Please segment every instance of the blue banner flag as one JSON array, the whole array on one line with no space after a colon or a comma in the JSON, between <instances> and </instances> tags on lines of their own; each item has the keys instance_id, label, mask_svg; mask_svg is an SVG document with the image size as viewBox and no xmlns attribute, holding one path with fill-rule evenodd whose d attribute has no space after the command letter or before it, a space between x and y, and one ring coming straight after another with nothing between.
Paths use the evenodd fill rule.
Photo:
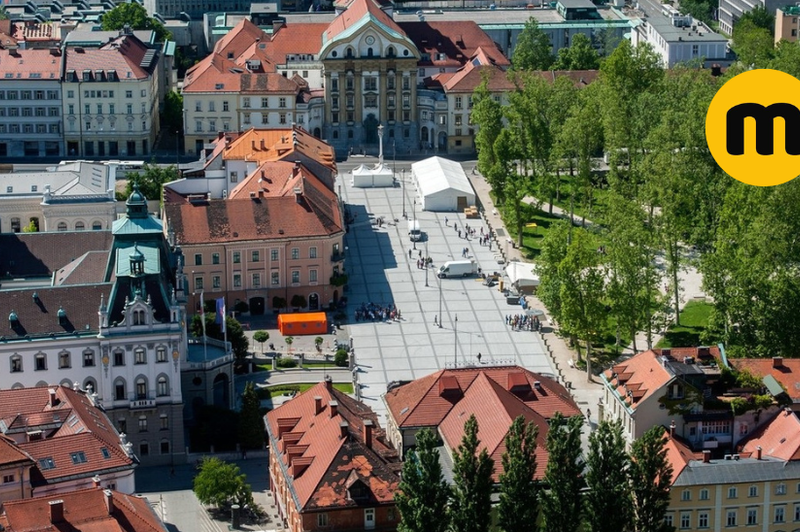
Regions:
<instances>
[{"instance_id":1,"label":"blue banner flag","mask_svg":"<svg viewBox=\"0 0 800 532\"><path fill-rule=\"evenodd\" d=\"M221 327L221 332L226 333L226 322L225 318L226 314L225 297L216 300L216 317L215 322Z\"/></svg>"}]
</instances>

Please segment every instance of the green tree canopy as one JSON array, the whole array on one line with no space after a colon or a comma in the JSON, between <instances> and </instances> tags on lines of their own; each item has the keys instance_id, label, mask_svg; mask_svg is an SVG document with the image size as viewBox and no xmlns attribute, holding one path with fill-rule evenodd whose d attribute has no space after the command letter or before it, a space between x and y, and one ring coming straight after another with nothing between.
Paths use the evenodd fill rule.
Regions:
<instances>
[{"instance_id":1,"label":"green tree canopy","mask_svg":"<svg viewBox=\"0 0 800 532\"><path fill-rule=\"evenodd\" d=\"M198 499L202 504L220 507L226 507L233 504L238 504L242 506L254 506L251 487L246 482L246 477L236 465L227 463L217 458L207 457L202 460L199 473L194 479L193 490Z\"/></svg>"},{"instance_id":2,"label":"green tree canopy","mask_svg":"<svg viewBox=\"0 0 800 532\"><path fill-rule=\"evenodd\" d=\"M231 349L238 360L242 360L247 355L249 347L249 341L244 332L241 325L235 318L226 317L227 339L231 344ZM206 333L208 337L219 340L223 340L225 336L220 327L216 322L215 324L216 314L212 312L206 312ZM202 320L201 315L194 315L191 324L191 333L200 339L203 335Z\"/></svg>"},{"instance_id":3,"label":"green tree canopy","mask_svg":"<svg viewBox=\"0 0 800 532\"><path fill-rule=\"evenodd\" d=\"M270 337L268 332L263 330L257 330L253 335L253 340L261 345L261 350L263 355L263 345Z\"/></svg>"},{"instance_id":4,"label":"green tree canopy","mask_svg":"<svg viewBox=\"0 0 800 532\"><path fill-rule=\"evenodd\" d=\"M756 26L767 30L771 32L774 30L775 20L775 16L762 5L758 5L745 13L737 20L737 23L746 22L751 22Z\"/></svg>"},{"instance_id":5,"label":"green tree canopy","mask_svg":"<svg viewBox=\"0 0 800 532\"><path fill-rule=\"evenodd\" d=\"M453 450L453 474L454 482L450 507L451 531L456 532L486 532L491 522L491 496L493 484L492 478L494 462L489 456L485 446L479 453L478 426L476 417L473 413L464 425L464 433L461 443L458 448Z\"/></svg>"},{"instance_id":6,"label":"green tree canopy","mask_svg":"<svg viewBox=\"0 0 800 532\"><path fill-rule=\"evenodd\" d=\"M500 493L497 511L499 527L505 532L527 532L532 530L532 524L537 522L539 511L538 507L539 485L534 479L537 466L535 454L537 446L538 426L531 422L527 422L521 414L513 422L505 439L506 449L502 456L503 473L500 474Z\"/></svg>"},{"instance_id":7,"label":"green tree canopy","mask_svg":"<svg viewBox=\"0 0 800 532\"><path fill-rule=\"evenodd\" d=\"M736 53L739 60L743 68L766 68L775 56L775 49L772 31L759 25L752 19L738 20L734 27L732 48Z\"/></svg>"},{"instance_id":8,"label":"green tree canopy","mask_svg":"<svg viewBox=\"0 0 800 532\"><path fill-rule=\"evenodd\" d=\"M531 71L540 70L549 70L554 61L552 47L549 38L545 32L539 28L538 23L535 18L531 17L519 35L511 59L514 70L527 70Z\"/></svg>"},{"instance_id":9,"label":"green tree canopy","mask_svg":"<svg viewBox=\"0 0 800 532\"><path fill-rule=\"evenodd\" d=\"M165 100L161 123L161 128L174 133L183 134L183 95L177 91L173 90L166 95Z\"/></svg>"},{"instance_id":10,"label":"green tree canopy","mask_svg":"<svg viewBox=\"0 0 800 532\"><path fill-rule=\"evenodd\" d=\"M239 443L243 449L263 449L265 438L265 428L263 418L260 411L260 401L253 382L249 380L246 384L242 397L242 403L239 420Z\"/></svg>"},{"instance_id":11,"label":"green tree canopy","mask_svg":"<svg viewBox=\"0 0 800 532\"><path fill-rule=\"evenodd\" d=\"M672 481L673 468L667 459L666 443L663 426L656 426L647 431L643 436L633 442L629 471L630 487L633 502L634 532L672 532L673 528L665 522L666 512L670 503L670 488Z\"/></svg>"},{"instance_id":12,"label":"green tree canopy","mask_svg":"<svg viewBox=\"0 0 800 532\"><path fill-rule=\"evenodd\" d=\"M576 532L580 531L582 512L582 499L579 493L584 484L582 477L584 465L581 455L581 443L580 438L583 421L581 416L565 418L559 411L550 420L547 438L548 462L544 477L545 488L540 497L543 529L549 532Z\"/></svg>"},{"instance_id":13,"label":"green tree canopy","mask_svg":"<svg viewBox=\"0 0 800 532\"><path fill-rule=\"evenodd\" d=\"M632 504L628 479L629 458L626 451L620 422L603 421L589 437L589 448L586 477L587 487L585 513L587 532L617 532L630 530L632 516Z\"/></svg>"},{"instance_id":14,"label":"green tree canopy","mask_svg":"<svg viewBox=\"0 0 800 532\"><path fill-rule=\"evenodd\" d=\"M123 29L127 26L134 30L152 30L156 32L156 36L157 42L163 42L171 39L171 34L159 21L149 16L145 8L140 4L136 2L119 3L115 8L105 12L102 17L101 24L102 30L107 31L119 30Z\"/></svg>"},{"instance_id":15,"label":"green tree canopy","mask_svg":"<svg viewBox=\"0 0 800 532\"><path fill-rule=\"evenodd\" d=\"M600 63L600 57L593 45L590 38L580 32L572 38L571 46L559 49L555 63L552 67L553 70L593 70L598 68Z\"/></svg>"},{"instance_id":16,"label":"green tree canopy","mask_svg":"<svg viewBox=\"0 0 800 532\"><path fill-rule=\"evenodd\" d=\"M416 448L409 451L404 462L399 489L394 498L401 518L398 528L398 532L445 532L450 525L447 510L450 488L444 479L437 449L438 443L436 434L427 427L416 433Z\"/></svg>"},{"instance_id":17,"label":"green tree canopy","mask_svg":"<svg viewBox=\"0 0 800 532\"><path fill-rule=\"evenodd\" d=\"M124 193L117 196L117 200L125 200L133 193L133 185L137 183L141 193L149 200L162 199L163 184L179 179L179 174L177 168L173 165L165 167L154 164L145 163L143 170L140 172L133 172L128 174L127 185Z\"/></svg>"}]
</instances>

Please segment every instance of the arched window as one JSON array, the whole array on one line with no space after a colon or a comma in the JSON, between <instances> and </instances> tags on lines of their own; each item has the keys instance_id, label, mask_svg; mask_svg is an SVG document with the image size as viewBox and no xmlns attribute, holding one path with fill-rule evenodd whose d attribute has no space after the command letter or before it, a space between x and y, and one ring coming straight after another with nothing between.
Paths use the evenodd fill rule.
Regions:
<instances>
[{"instance_id":1,"label":"arched window","mask_svg":"<svg viewBox=\"0 0 800 532\"><path fill-rule=\"evenodd\" d=\"M68 379L62 379L59 384L59 386L65 387L67 388L71 388L73 387L73 383Z\"/></svg>"},{"instance_id":2,"label":"arched window","mask_svg":"<svg viewBox=\"0 0 800 532\"><path fill-rule=\"evenodd\" d=\"M20 383L18 382L13 385L12 385L11 389L14 390L24 388L24 386Z\"/></svg>"},{"instance_id":3,"label":"arched window","mask_svg":"<svg viewBox=\"0 0 800 532\"><path fill-rule=\"evenodd\" d=\"M15 218L11 218L11 226L12 232L17 233L21 232L21 223L19 218L13 217Z\"/></svg>"},{"instance_id":4,"label":"arched window","mask_svg":"<svg viewBox=\"0 0 800 532\"><path fill-rule=\"evenodd\" d=\"M353 49L349 47L348 47L346 51L346 58L352 58L353 56Z\"/></svg>"},{"instance_id":5,"label":"arched window","mask_svg":"<svg viewBox=\"0 0 800 532\"><path fill-rule=\"evenodd\" d=\"M140 457L148 456L149 454L149 444L146 442L141 442L139 446L139 451Z\"/></svg>"},{"instance_id":6,"label":"arched window","mask_svg":"<svg viewBox=\"0 0 800 532\"><path fill-rule=\"evenodd\" d=\"M142 400L147 399L147 380L141 376L136 379L136 400Z\"/></svg>"},{"instance_id":7,"label":"arched window","mask_svg":"<svg viewBox=\"0 0 800 532\"><path fill-rule=\"evenodd\" d=\"M83 384L83 389L89 394L97 392L97 386L96 381L92 378L86 378Z\"/></svg>"},{"instance_id":8,"label":"arched window","mask_svg":"<svg viewBox=\"0 0 800 532\"><path fill-rule=\"evenodd\" d=\"M163 397L169 395L169 383L168 378L164 375L160 375L157 380L157 396Z\"/></svg>"},{"instance_id":9,"label":"arched window","mask_svg":"<svg viewBox=\"0 0 800 532\"><path fill-rule=\"evenodd\" d=\"M114 399L119 401L120 400L126 400L127 398L126 384L124 379L119 378L115 380L114 387Z\"/></svg>"},{"instance_id":10,"label":"arched window","mask_svg":"<svg viewBox=\"0 0 800 532\"><path fill-rule=\"evenodd\" d=\"M96 231L98 230L102 230L102 222L100 221L94 221L92 224L92 230Z\"/></svg>"},{"instance_id":11,"label":"arched window","mask_svg":"<svg viewBox=\"0 0 800 532\"><path fill-rule=\"evenodd\" d=\"M10 361L10 373L23 372L22 358L20 355L16 355L11 356Z\"/></svg>"},{"instance_id":12,"label":"arched window","mask_svg":"<svg viewBox=\"0 0 800 532\"><path fill-rule=\"evenodd\" d=\"M369 47L367 51L367 56L371 58L372 57L374 56L373 48L371 47Z\"/></svg>"},{"instance_id":13,"label":"arched window","mask_svg":"<svg viewBox=\"0 0 800 532\"><path fill-rule=\"evenodd\" d=\"M60 231L67 231L68 228L66 222L59 222L57 225L57 230Z\"/></svg>"},{"instance_id":14,"label":"arched window","mask_svg":"<svg viewBox=\"0 0 800 532\"><path fill-rule=\"evenodd\" d=\"M394 57L396 52L395 51L394 47L390 46L387 50L387 56L390 57Z\"/></svg>"},{"instance_id":15,"label":"arched window","mask_svg":"<svg viewBox=\"0 0 800 532\"><path fill-rule=\"evenodd\" d=\"M146 324L145 319L145 312L142 310L135 310L133 314L133 325L144 325Z\"/></svg>"},{"instance_id":16,"label":"arched window","mask_svg":"<svg viewBox=\"0 0 800 532\"><path fill-rule=\"evenodd\" d=\"M75 229L76 231L80 231L85 230L85 226L84 222L81 221L77 221L75 225Z\"/></svg>"},{"instance_id":17,"label":"arched window","mask_svg":"<svg viewBox=\"0 0 800 532\"><path fill-rule=\"evenodd\" d=\"M147 364L146 350L142 347L137 347L134 351L135 364Z\"/></svg>"}]
</instances>

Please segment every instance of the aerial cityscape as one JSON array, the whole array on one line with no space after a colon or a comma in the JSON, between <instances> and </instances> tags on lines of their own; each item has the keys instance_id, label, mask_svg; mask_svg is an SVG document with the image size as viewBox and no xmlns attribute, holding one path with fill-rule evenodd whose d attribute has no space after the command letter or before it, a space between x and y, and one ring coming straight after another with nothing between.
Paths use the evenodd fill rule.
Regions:
<instances>
[{"instance_id":1,"label":"aerial cityscape","mask_svg":"<svg viewBox=\"0 0 800 532\"><path fill-rule=\"evenodd\" d=\"M0 15L0 531L61 530L207 532L241 531L540 532L800 531L800 248L796 244L800 226L799 141L789 128L800 126L800 7L782 0L254 0L5 0Z\"/></svg>"}]
</instances>

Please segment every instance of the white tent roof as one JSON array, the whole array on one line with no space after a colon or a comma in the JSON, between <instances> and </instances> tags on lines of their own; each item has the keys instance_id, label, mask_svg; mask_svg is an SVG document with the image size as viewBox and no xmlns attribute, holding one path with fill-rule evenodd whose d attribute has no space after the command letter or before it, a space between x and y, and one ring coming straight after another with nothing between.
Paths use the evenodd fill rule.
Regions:
<instances>
[{"instance_id":1,"label":"white tent roof","mask_svg":"<svg viewBox=\"0 0 800 532\"><path fill-rule=\"evenodd\" d=\"M449 189L461 191L470 195L474 195L473 189L463 169L459 163L439 157L432 157L412 164L412 169L414 173L421 196L426 196Z\"/></svg>"},{"instance_id":2,"label":"white tent roof","mask_svg":"<svg viewBox=\"0 0 800 532\"><path fill-rule=\"evenodd\" d=\"M374 167L369 167L363 164L362 164L351 172L354 175L392 175L392 171L390 167L383 163L375 165Z\"/></svg>"},{"instance_id":3,"label":"white tent roof","mask_svg":"<svg viewBox=\"0 0 800 532\"><path fill-rule=\"evenodd\" d=\"M505 268L506 274L508 275L509 279L512 284L519 284L519 286L538 286L540 281L539 277L535 272L535 265L527 263L512 261Z\"/></svg>"}]
</instances>

